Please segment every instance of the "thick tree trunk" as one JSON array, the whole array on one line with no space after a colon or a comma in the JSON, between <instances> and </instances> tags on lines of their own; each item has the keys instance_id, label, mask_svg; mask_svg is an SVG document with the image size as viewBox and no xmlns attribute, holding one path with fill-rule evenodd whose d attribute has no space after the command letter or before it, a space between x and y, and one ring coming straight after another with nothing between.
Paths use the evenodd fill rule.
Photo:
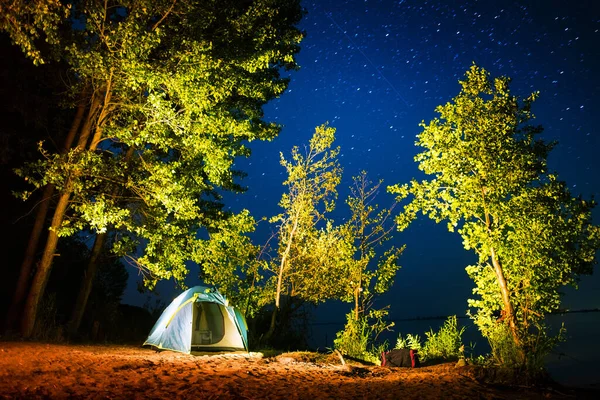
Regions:
<instances>
[{"instance_id":1,"label":"thick tree trunk","mask_svg":"<svg viewBox=\"0 0 600 400\"><path fill-rule=\"evenodd\" d=\"M68 328L70 336L76 334L79 329L84 312L86 308L89 295L91 291L98 266L98 262L103 249L107 234L108 233L101 233L96 235L89 262L83 276L81 285L79 289L79 293L70 319Z\"/></svg>"},{"instance_id":2,"label":"thick tree trunk","mask_svg":"<svg viewBox=\"0 0 600 400\"><path fill-rule=\"evenodd\" d=\"M37 315L37 310L45 289L51 270L52 262L58 242L58 230L61 226L67 209L74 184L77 177L76 175L67 178L65 185L60 195L52 220L43 254L33 279L29 293L25 305L21 322L21 333L23 337L27 338L32 335ZM101 106L101 100L94 94L86 122L81 132L76 148L76 150L82 151L86 149L93 126L97 121L98 112ZM94 151L96 148L90 145L87 151Z\"/></svg>"},{"instance_id":3,"label":"thick tree trunk","mask_svg":"<svg viewBox=\"0 0 600 400\"><path fill-rule=\"evenodd\" d=\"M27 290L31 276L35 256L46 219L50 204L50 200L54 194L55 188L54 184L48 184L44 189L41 201L36 214L34 223L21 267L19 276L13 296L12 302L7 315L6 324L6 329L12 329L23 303ZM87 105L84 101L81 101L77 108L71 127L66 137L60 153L64 155L68 152L72 145L83 119Z\"/></svg>"},{"instance_id":4,"label":"thick tree trunk","mask_svg":"<svg viewBox=\"0 0 600 400\"><path fill-rule=\"evenodd\" d=\"M50 200L54 193L55 186L49 183L44 189L41 202L37 210L33 228L29 240L21 267L19 276L11 304L6 318L5 327L8 330L12 329L19 313L22 307L23 303L31 277L33 265L41 234L45 223L46 217L50 204Z\"/></svg>"},{"instance_id":5,"label":"thick tree trunk","mask_svg":"<svg viewBox=\"0 0 600 400\"><path fill-rule=\"evenodd\" d=\"M49 276L51 268L51 264L58 241L58 236L57 232L61 225L68 205L73 184L72 178L69 178L56 206L44 252L41 259L31 285L29 293L24 307L21 326L21 332L23 337L27 338L31 336L33 332L38 306L45 289Z\"/></svg>"},{"instance_id":6,"label":"thick tree trunk","mask_svg":"<svg viewBox=\"0 0 600 400\"><path fill-rule=\"evenodd\" d=\"M279 309L278 307L275 307L271 315L271 318L269 330L267 332L264 336L264 341L267 342L271 339L275 331L276 323L277 318Z\"/></svg>"}]
</instances>

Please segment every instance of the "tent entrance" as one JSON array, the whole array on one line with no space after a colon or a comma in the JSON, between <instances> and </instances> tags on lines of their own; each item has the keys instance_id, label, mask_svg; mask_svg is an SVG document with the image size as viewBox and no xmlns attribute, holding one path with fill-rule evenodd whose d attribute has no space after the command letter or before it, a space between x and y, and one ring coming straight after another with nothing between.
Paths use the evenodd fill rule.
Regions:
<instances>
[{"instance_id":1,"label":"tent entrance","mask_svg":"<svg viewBox=\"0 0 600 400\"><path fill-rule=\"evenodd\" d=\"M194 347L199 346L209 346L221 342L225 334L225 318L223 314L222 306L216 303L208 302L195 302L193 309L192 334L192 341L191 345Z\"/></svg>"}]
</instances>

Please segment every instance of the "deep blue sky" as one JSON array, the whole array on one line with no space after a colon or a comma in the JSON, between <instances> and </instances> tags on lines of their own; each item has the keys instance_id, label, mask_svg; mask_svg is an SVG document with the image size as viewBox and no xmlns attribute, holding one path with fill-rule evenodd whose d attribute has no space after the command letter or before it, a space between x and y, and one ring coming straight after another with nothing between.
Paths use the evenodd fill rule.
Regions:
<instances>
[{"instance_id":1,"label":"deep blue sky","mask_svg":"<svg viewBox=\"0 0 600 400\"><path fill-rule=\"evenodd\" d=\"M276 214L286 175L279 163L279 151L288 154L292 146L306 144L317 126L327 121L338 130L336 144L341 146L341 163L344 169L336 218L341 219L346 211L343 203L353 176L364 169L373 180L384 179L384 185L404 182L421 175L413 158L418 151L414 144L419 122L433 119L435 107L448 101L460 91L458 81L473 62L487 69L493 76L506 75L513 79L512 92L524 98L534 90L542 93L534 108L538 123L545 127L543 139L560 141L550 158L550 165L569 186L574 194L600 197L600 158L597 154L600 137L596 119L600 105L600 0L463 1L431 0L356 0L348 1L324 0L303 3L308 12L300 26L307 34L298 57L301 70L290 74L291 82L285 95L266 106L266 118L281 123L284 127L279 137L271 143L253 143L251 158L236 165L250 175L242 182L250 188L245 194L226 198L231 209L248 208L256 218ZM390 293L379 301L379 305L391 304L391 318L464 313L473 286L463 268L475 259L473 254L463 250L459 234L446 232L445 224L438 225L422 217L406 231L394 235L394 242L408 246L400 261L402 268ZM565 305L574 308L600 308L600 277L583 278L579 292L568 294ZM316 320L332 319L343 321L345 309L338 306L325 306L316 313ZM379 197L380 205L390 205L394 198L383 192ZM136 304L144 301L133 298L129 289L126 301ZM264 241L265 226L256 238ZM600 210L596 210L595 221L600 224ZM326 314L343 310L334 317Z\"/></svg>"}]
</instances>

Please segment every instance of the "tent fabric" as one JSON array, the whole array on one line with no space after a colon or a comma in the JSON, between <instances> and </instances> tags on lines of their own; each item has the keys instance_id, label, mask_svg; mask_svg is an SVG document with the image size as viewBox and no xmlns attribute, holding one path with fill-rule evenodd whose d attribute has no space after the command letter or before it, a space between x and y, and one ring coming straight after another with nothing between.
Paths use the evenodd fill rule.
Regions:
<instances>
[{"instance_id":1,"label":"tent fabric","mask_svg":"<svg viewBox=\"0 0 600 400\"><path fill-rule=\"evenodd\" d=\"M144 344L161 349L178 351L189 354L193 351L248 351L246 322L240 311L229 305L227 299L215 290L202 286L197 286L187 290L175 298L158 319Z\"/></svg>"}]
</instances>

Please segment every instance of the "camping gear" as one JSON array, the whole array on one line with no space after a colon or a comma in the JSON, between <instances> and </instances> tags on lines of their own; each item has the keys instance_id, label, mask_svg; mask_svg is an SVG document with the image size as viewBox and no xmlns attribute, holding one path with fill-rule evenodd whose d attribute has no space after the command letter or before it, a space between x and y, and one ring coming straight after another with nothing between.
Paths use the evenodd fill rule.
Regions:
<instances>
[{"instance_id":1,"label":"camping gear","mask_svg":"<svg viewBox=\"0 0 600 400\"><path fill-rule=\"evenodd\" d=\"M381 366L401 367L407 367L416 368L420 366L417 350L407 349L394 349L387 352L382 352Z\"/></svg>"},{"instance_id":2,"label":"camping gear","mask_svg":"<svg viewBox=\"0 0 600 400\"><path fill-rule=\"evenodd\" d=\"M179 351L184 353L214 351L248 351L247 338L247 326L244 316L236 309L228 304L227 299L217 291L203 286L196 286L187 290L174 299L171 303L163 312L152 329L144 345L154 346L159 349Z\"/></svg>"}]
</instances>

